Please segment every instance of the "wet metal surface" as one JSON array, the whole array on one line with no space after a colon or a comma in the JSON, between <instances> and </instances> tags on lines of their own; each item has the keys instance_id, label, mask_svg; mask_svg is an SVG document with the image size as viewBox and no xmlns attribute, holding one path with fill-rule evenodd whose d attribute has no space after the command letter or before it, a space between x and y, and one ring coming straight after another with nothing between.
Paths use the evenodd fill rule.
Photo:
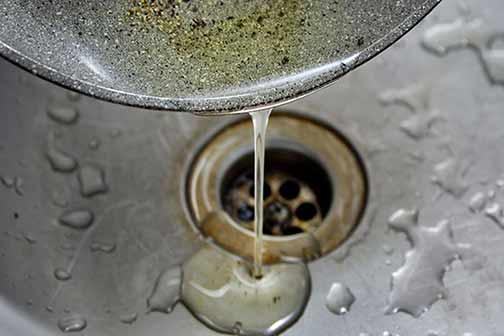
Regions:
<instances>
[{"instance_id":1,"label":"wet metal surface","mask_svg":"<svg viewBox=\"0 0 504 336\"><path fill-rule=\"evenodd\" d=\"M501 0L486 0L467 4L468 10L455 1L446 1L420 26L390 50L341 80L334 86L289 106L290 110L318 116L348 135L363 155L369 168L370 186L370 204L361 225L342 248L309 264L313 291L304 315L285 335L382 335L386 331L393 334L421 336L433 331L439 335L458 336L468 333L480 336L497 336L503 334L504 270L502 264L504 234L499 206L504 205L502 140L504 89L490 80L477 53L471 49L459 48L441 56L425 51L421 43L425 33L435 25L453 22L469 12L471 17L482 18L495 32L504 31L501 14L504 9ZM170 315L146 314L146 303L160 271L183 262L199 248L199 239L185 218L181 194L185 164L190 151L212 130L232 119L194 117L188 114L151 114L82 97L78 99L59 88L33 77L2 60L0 86L0 330L7 335L52 335L59 333L58 320L73 316L85 317L87 324L84 334L102 336L165 335L168 329L172 334L214 335L182 306L177 306ZM471 245L475 255L462 263L454 261L442 279L447 295L416 319L405 313L386 315L385 311L391 292L392 274L404 266L405 254L413 249L405 236L389 229L389 219L398 209L420 209L419 225L434 228L445 219L450 223L454 243ZM104 170L108 192L82 197L77 175L80 168L88 164ZM342 318L326 309L326 299L334 282L346 285L355 298L350 310ZM429 104L383 104L384 93L413 87L426 82L431 89L422 99L415 93L409 96ZM45 154L49 136L54 145L77 160L79 166L72 172L54 172ZM95 215L94 221L87 229L77 230L59 224L58 217L72 209L90 209ZM79 119L72 125L63 124L47 116L47 106L74 106L79 112ZM116 244L112 253L95 253L91 248L97 244ZM72 275L71 280L59 281L53 276L56 269L63 269ZM439 117L435 123L414 123L434 111ZM121 323L121 315L138 313L133 324ZM94 150L88 146L93 137L100 140L100 146ZM423 128L417 137L406 131Z\"/></svg>"}]
</instances>

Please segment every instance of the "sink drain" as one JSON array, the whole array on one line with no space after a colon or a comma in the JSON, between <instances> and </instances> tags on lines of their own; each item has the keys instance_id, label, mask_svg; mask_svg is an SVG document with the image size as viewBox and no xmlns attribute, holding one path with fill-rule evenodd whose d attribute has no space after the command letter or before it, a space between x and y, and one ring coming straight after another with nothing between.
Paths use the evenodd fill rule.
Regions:
<instances>
[{"instance_id":1,"label":"sink drain","mask_svg":"<svg viewBox=\"0 0 504 336\"><path fill-rule=\"evenodd\" d=\"M288 148L269 148L266 152L265 170L266 169L264 192L264 235L285 236L315 231L321 224L329 209L332 199L331 179L319 163L306 154ZM225 211L240 225L250 230L254 230L254 191L253 166L253 154L249 153L240 159L224 173L224 178L221 188L221 200Z\"/></svg>"},{"instance_id":2,"label":"sink drain","mask_svg":"<svg viewBox=\"0 0 504 336\"><path fill-rule=\"evenodd\" d=\"M358 223L366 204L367 182L362 163L356 152L343 136L323 123L297 115L275 113L270 119L265 163L264 210L264 226L265 240L264 260L271 263L283 257L292 257L312 260L337 248L351 233ZM216 133L202 146L192 160L187 177L185 195L188 213L195 228L218 245L235 254L251 259L253 250L254 202L252 130L251 121L244 119L226 126Z\"/></svg>"}]
</instances>

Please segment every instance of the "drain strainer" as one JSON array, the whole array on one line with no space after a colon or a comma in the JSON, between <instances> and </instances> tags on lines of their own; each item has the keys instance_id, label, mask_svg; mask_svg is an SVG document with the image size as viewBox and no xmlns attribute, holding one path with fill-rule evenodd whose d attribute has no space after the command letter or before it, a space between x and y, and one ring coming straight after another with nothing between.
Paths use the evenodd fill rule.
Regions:
<instances>
[{"instance_id":1,"label":"drain strainer","mask_svg":"<svg viewBox=\"0 0 504 336\"><path fill-rule=\"evenodd\" d=\"M287 148L271 148L267 150L265 166L267 171L264 188L264 235L284 236L308 232L313 232L321 225L323 216L327 213L332 197L332 192L329 177L318 163L302 153ZM253 167L253 154L251 153L234 164L226 173L222 184L221 195L225 211L240 225L250 230L254 230L254 192Z\"/></svg>"},{"instance_id":2,"label":"drain strainer","mask_svg":"<svg viewBox=\"0 0 504 336\"><path fill-rule=\"evenodd\" d=\"M276 113L272 116L269 123L265 164L266 173L264 195L264 223L265 243L264 262L273 262L283 257L292 257L310 260L334 250L347 238L358 223L365 206L367 184L363 167L355 151L339 133L320 122L296 115ZM193 224L206 237L232 253L251 259L253 248L254 204L252 128L250 120L245 119L226 126L207 141L194 158L187 176L186 191L187 208Z\"/></svg>"}]
</instances>

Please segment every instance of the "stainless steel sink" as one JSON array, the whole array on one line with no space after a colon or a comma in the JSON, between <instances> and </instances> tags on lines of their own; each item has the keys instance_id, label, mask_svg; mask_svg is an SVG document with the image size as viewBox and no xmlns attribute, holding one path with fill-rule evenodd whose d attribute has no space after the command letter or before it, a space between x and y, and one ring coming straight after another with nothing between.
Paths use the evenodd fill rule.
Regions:
<instances>
[{"instance_id":1,"label":"stainless steel sink","mask_svg":"<svg viewBox=\"0 0 504 336\"><path fill-rule=\"evenodd\" d=\"M463 16L468 21L481 17L496 33L504 31L502 16L504 5L500 0L486 0L464 6L454 1L445 1L425 21L391 49L337 82L334 86L283 108L288 113L293 111L322 119L347 136L362 157L368 173L369 187L368 204L358 227L343 245L328 255L309 263L313 284L313 291L305 314L285 335L381 335L385 332L402 335L459 335L497 336L504 333L501 315L504 310L504 276L501 259L504 249L504 231L496 221L483 213L470 210L469 202L477 192L496 193L491 203L504 203L504 158L502 154L504 90L502 86L491 83L480 58L472 48L453 50L442 56L426 51L421 42L427 31L436 25L453 22ZM5 61L0 61L0 129L0 335L52 335L60 333L57 320L77 313L86 318L88 326L78 335L214 335L179 304L171 314L146 313L146 300L160 271L184 261L202 245L201 239L189 221L184 206L184 178L190 157L211 131L233 121L235 117L198 117L181 113L166 114L139 110L78 96L26 73ZM421 225L432 227L445 218L451 222L455 243L472 245L477 261L468 266L456 261L443 277L448 297L437 302L418 319L403 313L388 315L384 313L391 287L391 274L402 266L406 253L411 247L404 235L395 233L387 224L390 216L400 208L419 208ZM357 300L343 318L332 314L325 308L325 298L333 282L341 282L350 287ZM107 191L83 198L78 174L87 165L104 171ZM49 145L74 156L80 167L68 173L54 172L45 156ZM61 224L58 220L62 214L75 209L90 209L96 216L88 229L78 230ZM79 112L78 120L69 125L54 120L46 112L54 106L76 108ZM452 159L461 167L447 176L440 176L439 164ZM71 279L64 281L56 280L54 273L59 267L69 271ZM120 322L133 312L139 315L133 323ZM410 94L409 104L393 103ZM112 251L97 246L101 245L115 245ZM462 189L449 188L453 182Z\"/></svg>"}]
</instances>

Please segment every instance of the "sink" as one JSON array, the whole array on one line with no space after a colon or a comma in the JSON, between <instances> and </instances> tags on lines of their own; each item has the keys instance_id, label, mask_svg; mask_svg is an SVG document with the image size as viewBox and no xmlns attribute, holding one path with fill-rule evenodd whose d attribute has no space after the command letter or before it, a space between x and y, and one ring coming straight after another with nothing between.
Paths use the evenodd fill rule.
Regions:
<instances>
[{"instance_id":1,"label":"sink","mask_svg":"<svg viewBox=\"0 0 504 336\"><path fill-rule=\"evenodd\" d=\"M481 192L488 205L504 203L502 140L504 92L502 86L489 79L482 56L473 48L455 47L441 55L426 50L426 36L434 30L453 29L453 21L483 19L486 25L497 32L504 31L501 16L504 6L500 0L486 0L463 7L453 0L442 3L422 24L384 53L338 81L335 85L277 110L320 120L343 133L363 161L368 181L367 203L356 229L338 248L308 263L312 278L312 294L304 315L284 335L383 335L385 331L393 335L498 335L504 333L501 317L504 294L502 262L504 232L498 214L471 207L474 196ZM78 335L214 335L179 304L171 314L147 313L146 301L160 272L184 262L205 243L187 212L185 178L193 157L213 133L240 119L234 116L200 117L185 113L163 113L116 105L81 96L49 83L0 60L0 114L0 334L5 335L53 335L59 333L59 319L84 317L88 326ZM452 263L441 281L447 295L416 319L403 312L384 314L391 291L392 274L403 266L407 252L413 249L406 238L389 226L389 218L400 209L419 209L418 225L433 228L448 219L452 231L451 242L471 246L471 256ZM334 282L346 284L357 299L345 317L334 315L326 307L326 296ZM54 147L76 160L77 166L66 171L54 171L47 157L48 149ZM91 226L81 229L62 224L61 217L76 210L89 210L94 216ZM88 196L82 194L83 168L97 172L105 187ZM54 108L78 111L78 117L65 122L54 116ZM67 270L72 278L59 281L54 275L57 269Z\"/></svg>"}]
</instances>

